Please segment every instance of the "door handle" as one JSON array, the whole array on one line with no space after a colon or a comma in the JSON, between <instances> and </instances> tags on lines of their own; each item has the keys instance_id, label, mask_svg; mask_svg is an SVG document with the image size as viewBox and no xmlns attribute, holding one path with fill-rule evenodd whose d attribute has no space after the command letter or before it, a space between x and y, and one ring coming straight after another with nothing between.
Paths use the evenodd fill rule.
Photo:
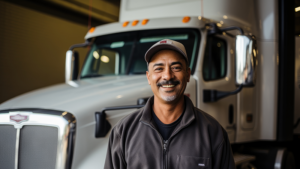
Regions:
<instances>
[{"instance_id":1,"label":"door handle","mask_svg":"<svg viewBox=\"0 0 300 169\"><path fill-rule=\"evenodd\" d=\"M234 119L234 108L232 104L229 105L228 114L228 121L230 125L225 127L227 128L225 129L231 129L235 130L236 129L236 125L234 123L233 125Z\"/></svg>"}]
</instances>

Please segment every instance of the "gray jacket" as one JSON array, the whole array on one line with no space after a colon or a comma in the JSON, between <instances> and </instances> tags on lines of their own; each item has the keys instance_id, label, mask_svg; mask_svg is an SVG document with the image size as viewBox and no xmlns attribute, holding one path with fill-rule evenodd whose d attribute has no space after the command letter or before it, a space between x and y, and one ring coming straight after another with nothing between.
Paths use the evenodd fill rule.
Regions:
<instances>
[{"instance_id":1,"label":"gray jacket","mask_svg":"<svg viewBox=\"0 0 300 169\"><path fill-rule=\"evenodd\" d=\"M144 107L131 114L120 121L113 129L110 136L105 165L105 169L190 169L234 169L235 167L231 148L226 131L221 126L215 119L206 113L196 108L188 97L185 96L186 102L186 109L181 121L174 130L167 143L165 142L156 128L152 119L151 113L154 96L150 98Z\"/></svg>"}]
</instances>

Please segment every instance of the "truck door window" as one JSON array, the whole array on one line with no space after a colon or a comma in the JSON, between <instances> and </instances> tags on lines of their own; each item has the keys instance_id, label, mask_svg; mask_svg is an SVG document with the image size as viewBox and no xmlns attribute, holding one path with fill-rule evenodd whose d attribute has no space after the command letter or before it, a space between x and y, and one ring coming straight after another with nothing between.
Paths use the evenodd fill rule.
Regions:
<instances>
[{"instance_id":1,"label":"truck door window","mask_svg":"<svg viewBox=\"0 0 300 169\"><path fill-rule=\"evenodd\" d=\"M227 64L227 48L226 41L220 38L212 36L209 36L208 38L206 47L205 52L203 66L203 78L206 82L207 81L215 80L223 78L226 76Z\"/></svg>"}]
</instances>

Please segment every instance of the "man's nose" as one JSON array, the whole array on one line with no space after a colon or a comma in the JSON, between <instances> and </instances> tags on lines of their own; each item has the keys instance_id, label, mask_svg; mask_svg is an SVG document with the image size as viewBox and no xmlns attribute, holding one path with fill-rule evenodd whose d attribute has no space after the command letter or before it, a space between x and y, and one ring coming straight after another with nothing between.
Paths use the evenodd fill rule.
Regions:
<instances>
[{"instance_id":1,"label":"man's nose","mask_svg":"<svg viewBox=\"0 0 300 169\"><path fill-rule=\"evenodd\" d=\"M172 68L169 68L165 69L162 75L162 78L165 80L169 80L174 78L174 72L170 69Z\"/></svg>"}]
</instances>

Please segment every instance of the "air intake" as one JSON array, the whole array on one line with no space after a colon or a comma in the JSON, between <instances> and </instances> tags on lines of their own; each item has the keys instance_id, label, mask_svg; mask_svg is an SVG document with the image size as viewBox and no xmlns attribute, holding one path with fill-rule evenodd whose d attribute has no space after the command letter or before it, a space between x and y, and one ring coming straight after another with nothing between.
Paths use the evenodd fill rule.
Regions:
<instances>
[{"instance_id":1,"label":"air intake","mask_svg":"<svg viewBox=\"0 0 300 169\"><path fill-rule=\"evenodd\" d=\"M0 111L0 166L6 169L31 169L35 168L52 169L65 169L71 168L72 158L72 154L70 153L74 146L73 139L76 123L75 117L71 113L57 111L38 109L21 109L17 110L8 110Z\"/></svg>"}]
</instances>

